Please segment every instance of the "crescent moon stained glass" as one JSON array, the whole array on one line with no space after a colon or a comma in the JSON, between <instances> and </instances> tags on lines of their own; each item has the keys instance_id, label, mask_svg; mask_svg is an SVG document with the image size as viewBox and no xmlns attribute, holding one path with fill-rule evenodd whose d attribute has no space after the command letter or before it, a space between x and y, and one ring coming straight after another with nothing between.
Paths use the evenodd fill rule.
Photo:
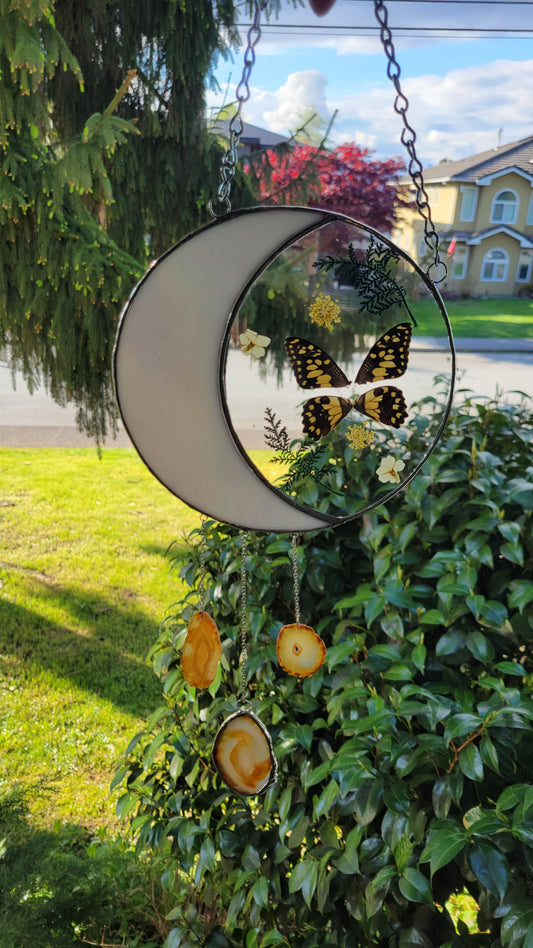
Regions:
<instances>
[{"instance_id":1,"label":"crescent moon stained glass","mask_svg":"<svg viewBox=\"0 0 533 948\"><path fill-rule=\"evenodd\" d=\"M126 429L149 469L176 495L206 515L245 529L301 533L348 521L395 495L415 476L439 439L452 401L454 356L450 325L440 295L423 271L385 236L343 215L309 208L261 207L232 213L189 236L161 258L135 290L122 316L115 350L114 365L119 406ZM365 472L366 491L353 494L344 473L347 458L357 457ZM273 451L272 473L267 477L256 461L257 448ZM427 341L427 326L441 325L439 348ZM441 375L441 398L435 402L434 375ZM419 433L416 451L406 446L414 429Z\"/></svg>"}]
</instances>

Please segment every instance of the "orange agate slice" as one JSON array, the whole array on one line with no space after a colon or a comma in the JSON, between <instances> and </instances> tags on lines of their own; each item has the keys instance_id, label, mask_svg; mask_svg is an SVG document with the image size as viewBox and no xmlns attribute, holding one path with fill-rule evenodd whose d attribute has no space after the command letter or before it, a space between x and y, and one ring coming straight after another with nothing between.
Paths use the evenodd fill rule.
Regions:
<instances>
[{"instance_id":1,"label":"orange agate slice","mask_svg":"<svg viewBox=\"0 0 533 948\"><path fill-rule=\"evenodd\" d=\"M182 652L181 663L183 674L189 685L198 688L207 688L214 681L222 652L218 629L213 619L205 612L197 612L191 618Z\"/></svg>"},{"instance_id":2,"label":"orange agate slice","mask_svg":"<svg viewBox=\"0 0 533 948\"><path fill-rule=\"evenodd\" d=\"M277 638L276 651L279 664L288 674L298 677L309 677L323 664L326 652L326 646L322 639L310 626L294 623L282 627Z\"/></svg>"},{"instance_id":3,"label":"orange agate slice","mask_svg":"<svg viewBox=\"0 0 533 948\"><path fill-rule=\"evenodd\" d=\"M274 783L277 777L277 762L274 755L269 734L259 719L250 711L239 711L227 718L220 728L215 739L213 750L213 761L221 777L230 789L242 795L248 796L263 793Z\"/></svg>"}]
</instances>

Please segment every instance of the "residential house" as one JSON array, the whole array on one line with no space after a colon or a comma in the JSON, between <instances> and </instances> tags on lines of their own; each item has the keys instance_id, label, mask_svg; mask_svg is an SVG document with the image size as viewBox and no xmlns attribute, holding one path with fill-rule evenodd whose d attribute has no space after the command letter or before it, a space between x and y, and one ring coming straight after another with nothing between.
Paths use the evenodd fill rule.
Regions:
<instances>
[{"instance_id":1,"label":"residential house","mask_svg":"<svg viewBox=\"0 0 533 948\"><path fill-rule=\"evenodd\" d=\"M246 156L258 151L274 147L288 141L287 137L270 131L243 121L242 133L239 138L239 156L243 155ZM229 131L230 119L217 119L212 127L214 131L229 140Z\"/></svg>"},{"instance_id":2,"label":"residential house","mask_svg":"<svg viewBox=\"0 0 533 948\"><path fill-rule=\"evenodd\" d=\"M441 288L445 294L472 296L512 296L524 292L533 279L533 136L457 161L443 161L423 173L433 221L439 236L448 274ZM394 235L397 244L419 262L429 253L423 239L424 224L417 211L403 213ZM408 178L399 182L402 189L410 188L412 198L415 192Z\"/></svg>"}]
</instances>

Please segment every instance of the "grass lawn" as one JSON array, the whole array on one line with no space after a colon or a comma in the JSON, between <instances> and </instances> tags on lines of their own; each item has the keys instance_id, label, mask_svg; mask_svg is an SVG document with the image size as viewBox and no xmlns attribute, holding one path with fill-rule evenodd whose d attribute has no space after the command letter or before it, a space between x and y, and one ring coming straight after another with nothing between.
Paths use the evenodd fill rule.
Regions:
<instances>
[{"instance_id":1,"label":"grass lawn","mask_svg":"<svg viewBox=\"0 0 533 948\"><path fill-rule=\"evenodd\" d=\"M181 595L179 578L170 574L166 554L168 544L199 523L199 516L174 498L152 477L132 449L105 449L100 460L94 449L14 449L1 451L0 538L0 781L20 783L30 791L32 815L46 826L58 818L80 821L87 826L111 821L114 803L109 799L108 788L115 760L158 700L159 684L144 660L167 607Z\"/></svg>"},{"instance_id":2,"label":"grass lawn","mask_svg":"<svg viewBox=\"0 0 533 948\"><path fill-rule=\"evenodd\" d=\"M33 824L51 828L57 819L93 827L114 824L114 802L108 790L116 760L160 700L160 685L145 658L168 608L181 598L182 586L178 576L170 571L167 549L200 523L200 516L170 494L148 471L133 449L104 449L100 459L95 449L1 449L0 455L0 789L16 783L27 790Z\"/></svg>"},{"instance_id":3,"label":"grass lawn","mask_svg":"<svg viewBox=\"0 0 533 948\"><path fill-rule=\"evenodd\" d=\"M533 301L514 299L466 299L455 301L446 301L446 307L454 334L458 337L533 338ZM433 302L420 300L413 308L418 325L417 333L421 335L445 336L445 326Z\"/></svg>"}]
</instances>

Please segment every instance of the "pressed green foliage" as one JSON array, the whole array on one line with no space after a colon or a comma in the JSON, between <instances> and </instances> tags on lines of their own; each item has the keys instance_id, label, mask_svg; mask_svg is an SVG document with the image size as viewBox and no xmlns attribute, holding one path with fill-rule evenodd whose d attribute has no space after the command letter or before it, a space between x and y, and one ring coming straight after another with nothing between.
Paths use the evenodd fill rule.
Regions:
<instances>
[{"instance_id":1,"label":"pressed green foliage","mask_svg":"<svg viewBox=\"0 0 533 948\"><path fill-rule=\"evenodd\" d=\"M164 689L163 714L126 754L120 771L137 803L135 825L140 847L154 846L179 873L172 892L176 904L210 905L211 928L233 948L243 944L338 945L497 945L527 948L531 920L524 908L533 897L532 682L533 599L528 594L533 578L533 418L529 407L486 402L465 406L453 414L443 443L397 503L368 514L361 523L300 538L301 618L320 630L328 648L325 664L312 678L300 681L284 674L276 663L274 645L279 626L294 619L289 537L250 537L248 610L251 635L247 694L272 735L280 770L278 783L261 799L242 801L231 796L208 764L213 737L222 719L234 709L239 680L239 539L236 531L210 522L207 531L208 608L220 628L224 656L221 680L211 695L189 690L179 675L179 651L187 618L197 602L196 589L173 612L152 652ZM455 929L444 905L467 887L478 903L481 936ZM175 561L184 579L194 588L201 568L197 534L192 535L188 553ZM184 945L197 929L184 910L175 917ZM346 475L356 482L362 468L348 459ZM159 733L166 735L157 755L150 761L152 743ZM519 557L506 556L509 542L522 551ZM440 502L453 484L453 501ZM172 829L174 819L182 820L179 834Z\"/></svg>"}]
</instances>

